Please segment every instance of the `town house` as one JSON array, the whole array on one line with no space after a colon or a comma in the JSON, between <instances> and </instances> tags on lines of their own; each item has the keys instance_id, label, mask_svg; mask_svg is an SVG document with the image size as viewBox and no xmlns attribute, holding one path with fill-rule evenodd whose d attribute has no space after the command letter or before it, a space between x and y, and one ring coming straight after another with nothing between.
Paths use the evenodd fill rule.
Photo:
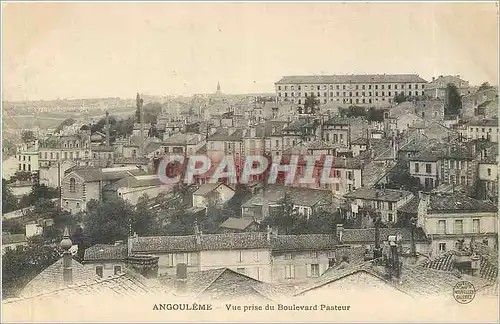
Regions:
<instances>
[{"instance_id":1,"label":"town house","mask_svg":"<svg viewBox=\"0 0 500 324\"><path fill-rule=\"evenodd\" d=\"M350 205L350 217L356 219L367 211L380 215L382 223L393 223L397 222L397 209L412 199L413 195L411 192L403 190L383 189L368 188L364 187L355 190L344 195ZM366 220L367 223L371 223L371 220Z\"/></svg>"},{"instance_id":2,"label":"town house","mask_svg":"<svg viewBox=\"0 0 500 324\"><path fill-rule=\"evenodd\" d=\"M132 175L113 182L103 187L103 197L109 198L113 197L117 198L121 198L129 202L134 205L136 205L141 196L146 195L151 198L159 195L163 190L163 184L157 175L140 175L134 176Z\"/></svg>"},{"instance_id":3,"label":"town house","mask_svg":"<svg viewBox=\"0 0 500 324\"><path fill-rule=\"evenodd\" d=\"M100 201L103 197L103 188L107 185L111 183L130 176L139 175L145 175L145 172L135 167L124 167L122 168L92 168L74 169L63 177L61 188L61 198L62 208L73 213L82 212L86 212L86 207L88 202L93 199Z\"/></svg>"},{"instance_id":4,"label":"town house","mask_svg":"<svg viewBox=\"0 0 500 324\"><path fill-rule=\"evenodd\" d=\"M469 245L471 241L481 241L485 242L492 247L497 248L498 244L498 207L494 204L490 202L477 200L461 194L428 194L422 193L419 199L418 210L418 226L423 228L425 232L429 235L432 241L431 246L431 255L438 255L455 248L460 244L458 240L463 240L463 244Z\"/></svg>"},{"instance_id":5,"label":"town house","mask_svg":"<svg viewBox=\"0 0 500 324\"><path fill-rule=\"evenodd\" d=\"M498 124L498 119L496 118L494 119L484 119L474 120L468 123L467 128L467 138L470 140L481 139L490 141L498 144L498 135L499 131Z\"/></svg>"}]
</instances>

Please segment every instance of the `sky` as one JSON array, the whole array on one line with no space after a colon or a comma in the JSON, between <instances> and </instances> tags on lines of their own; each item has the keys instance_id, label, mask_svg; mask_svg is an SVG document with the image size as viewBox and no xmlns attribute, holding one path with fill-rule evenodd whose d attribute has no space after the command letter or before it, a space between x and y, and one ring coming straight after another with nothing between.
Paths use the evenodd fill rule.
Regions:
<instances>
[{"instance_id":1,"label":"sky","mask_svg":"<svg viewBox=\"0 0 500 324\"><path fill-rule=\"evenodd\" d=\"M49 100L59 98L133 97L136 92L153 95L184 95L215 92L218 81L224 93L274 92L274 83L284 75L337 74L415 73L427 80L440 75L458 75L476 85L486 81L498 85L498 6L493 3L139 3L2 3L2 100Z\"/></svg>"}]
</instances>

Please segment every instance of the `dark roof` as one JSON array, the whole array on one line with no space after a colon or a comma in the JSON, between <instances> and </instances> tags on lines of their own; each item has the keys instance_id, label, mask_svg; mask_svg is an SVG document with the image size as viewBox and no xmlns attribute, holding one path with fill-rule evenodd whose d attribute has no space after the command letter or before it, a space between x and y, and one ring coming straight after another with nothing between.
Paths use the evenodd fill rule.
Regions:
<instances>
[{"instance_id":1,"label":"dark roof","mask_svg":"<svg viewBox=\"0 0 500 324\"><path fill-rule=\"evenodd\" d=\"M254 223L256 223L253 219L245 218L236 218L230 217L219 226L221 228L231 229L238 230L244 230Z\"/></svg>"},{"instance_id":2,"label":"dark roof","mask_svg":"<svg viewBox=\"0 0 500 324\"><path fill-rule=\"evenodd\" d=\"M2 245L13 244L23 243L27 242L27 239L25 235L23 234L3 234L2 237Z\"/></svg>"},{"instance_id":3,"label":"dark roof","mask_svg":"<svg viewBox=\"0 0 500 324\"><path fill-rule=\"evenodd\" d=\"M8 299L2 301L2 320L8 322L78 322L82 321L99 322L103 320L103 315L109 318L109 314L114 311L115 315L122 314L130 309L128 315L136 311L134 306L147 295L156 295L164 298L169 296L165 288L162 288L156 279L148 279L126 268L123 273L103 279L97 277L85 282L78 283L59 289L48 292L37 291L35 295L19 298ZM111 300L119 305L119 314L117 308L104 301Z\"/></svg>"},{"instance_id":4,"label":"dark roof","mask_svg":"<svg viewBox=\"0 0 500 324\"><path fill-rule=\"evenodd\" d=\"M472 126L476 127L476 126L480 127L483 126L487 127L489 126L494 127L498 127L498 119L481 119L477 120L470 121L468 126Z\"/></svg>"},{"instance_id":5,"label":"dark roof","mask_svg":"<svg viewBox=\"0 0 500 324\"><path fill-rule=\"evenodd\" d=\"M457 270L456 266L456 260L457 256L470 256L470 253L466 253L453 250L447 252L443 255L439 257L432 260L427 260L420 265L423 267L437 270L448 271L452 272ZM498 263L493 263L486 257L479 254L480 262L479 277L488 280L493 281L498 278Z\"/></svg>"},{"instance_id":6,"label":"dark roof","mask_svg":"<svg viewBox=\"0 0 500 324\"><path fill-rule=\"evenodd\" d=\"M420 200L418 196L415 196L410 200L399 208L398 211L399 212L414 214L417 214L418 212L418 208Z\"/></svg>"},{"instance_id":7,"label":"dark roof","mask_svg":"<svg viewBox=\"0 0 500 324\"><path fill-rule=\"evenodd\" d=\"M280 200L287 194L288 194L295 205L304 206L313 206L317 203L324 200L330 201L332 197L331 191L327 190L315 189L296 187L290 187L279 185L269 185L266 192L266 197L271 204L277 203ZM263 202L263 192L261 191L253 196L241 206L244 207L260 206Z\"/></svg>"},{"instance_id":8,"label":"dark roof","mask_svg":"<svg viewBox=\"0 0 500 324\"><path fill-rule=\"evenodd\" d=\"M366 138L358 138L350 142L351 145L367 145L369 144L369 140Z\"/></svg>"},{"instance_id":9,"label":"dark roof","mask_svg":"<svg viewBox=\"0 0 500 324\"><path fill-rule=\"evenodd\" d=\"M416 266L403 265L401 273L401 282L397 283L387 278L387 271L385 267L377 265L377 260L356 265L343 268L336 271L328 271L322 276L308 284L295 294L300 295L306 292L326 285L346 277L360 273L360 272L367 273L399 290L403 293L412 296L429 296L434 295L449 294L457 282L465 280L472 282L476 289L481 289L491 284L480 278L464 275L460 278L449 272L430 269L415 265ZM360 282L360 288L366 283Z\"/></svg>"},{"instance_id":10,"label":"dark roof","mask_svg":"<svg viewBox=\"0 0 500 324\"><path fill-rule=\"evenodd\" d=\"M63 257L41 272L24 287L21 293L22 296L28 296L63 288L67 285L63 282ZM77 284L91 280L95 280L98 278L95 272L87 268L76 260L72 260L72 271L73 283Z\"/></svg>"},{"instance_id":11,"label":"dark roof","mask_svg":"<svg viewBox=\"0 0 500 324\"><path fill-rule=\"evenodd\" d=\"M406 198L412 194L411 192L403 190L385 189L379 189L363 187L355 190L344 195L345 198L352 198L357 199L372 200L387 201L396 202L402 199Z\"/></svg>"},{"instance_id":12,"label":"dark roof","mask_svg":"<svg viewBox=\"0 0 500 324\"><path fill-rule=\"evenodd\" d=\"M325 125L350 125L350 120L347 118L337 117L333 117L329 119L325 122Z\"/></svg>"},{"instance_id":13,"label":"dark roof","mask_svg":"<svg viewBox=\"0 0 500 324\"><path fill-rule=\"evenodd\" d=\"M415 74L377 74L373 75L325 75L285 76L275 84L301 84L303 83L312 84L347 83L426 83L428 82Z\"/></svg>"},{"instance_id":14,"label":"dark roof","mask_svg":"<svg viewBox=\"0 0 500 324\"><path fill-rule=\"evenodd\" d=\"M192 194L195 195L204 196L212 192L222 185L234 191L235 190L226 185L222 183L205 183L207 184L203 184Z\"/></svg>"},{"instance_id":15,"label":"dark roof","mask_svg":"<svg viewBox=\"0 0 500 324\"><path fill-rule=\"evenodd\" d=\"M375 228L367 228L365 229L344 229L342 241L343 244L366 244L364 245L374 244L375 240ZM388 236L395 235L401 235L404 242L409 242L411 239L411 230L408 228L379 228L380 240L381 242L386 241ZM415 235L415 240L421 242L426 242L428 241L427 237L425 233L422 228L417 228Z\"/></svg>"},{"instance_id":16,"label":"dark roof","mask_svg":"<svg viewBox=\"0 0 500 324\"><path fill-rule=\"evenodd\" d=\"M85 249L84 262L92 261L115 260L123 260L127 257L128 253L128 249L127 245L122 244L118 245L97 244Z\"/></svg>"},{"instance_id":17,"label":"dark roof","mask_svg":"<svg viewBox=\"0 0 500 324\"><path fill-rule=\"evenodd\" d=\"M227 129L219 129L218 131L209 137L208 137L207 141L241 141L243 137L244 130L242 129L237 129L231 133L228 132Z\"/></svg>"},{"instance_id":18,"label":"dark roof","mask_svg":"<svg viewBox=\"0 0 500 324\"><path fill-rule=\"evenodd\" d=\"M271 239L273 251L293 251L316 250L327 250L334 249L339 244L337 239L335 235L331 234L307 234L303 235L279 235Z\"/></svg>"},{"instance_id":19,"label":"dark roof","mask_svg":"<svg viewBox=\"0 0 500 324\"><path fill-rule=\"evenodd\" d=\"M170 252L181 251L220 250L243 249L261 249L268 248L267 233L249 232L247 233L204 234L200 235L201 240L200 244L196 244L196 235L180 236L166 236L144 237L140 237L133 243L132 252Z\"/></svg>"},{"instance_id":20,"label":"dark roof","mask_svg":"<svg viewBox=\"0 0 500 324\"><path fill-rule=\"evenodd\" d=\"M262 299L270 301L277 301L285 296L285 291L277 286L267 283L262 282L228 268L221 268L195 272L188 272L187 277L187 293L192 296L209 298L212 300L234 300L242 297L246 302L250 299ZM159 279L165 286L174 288L176 284L176 280L175 276L164 276Z\"/></svg>"},{"instance_id":21,"label":"dark roof","mask_svg":"<svg viewBox=\"0 0 500 324\"><path fill-rule=\"evenodd\" d=\"M463 194L437 194L435 195L431 195L430 200L428 207L428 213L444 213L467 212L497 212L498 208L495 204L489 201L483 201L472 198L467 196Z\"/></svg>"}]
</instances>

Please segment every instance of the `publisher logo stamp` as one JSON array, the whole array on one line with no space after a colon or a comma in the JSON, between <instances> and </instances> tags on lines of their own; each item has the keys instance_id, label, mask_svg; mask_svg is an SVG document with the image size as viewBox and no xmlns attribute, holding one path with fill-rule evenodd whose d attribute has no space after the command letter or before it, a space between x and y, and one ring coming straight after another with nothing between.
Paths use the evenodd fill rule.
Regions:
<instances>
[{"instance_id":1,"label":"publisher logo stamp","mask_svg":"<svg viewBox=\"0 0 500 324\"><path fill-rule=\"evenodd\" d=\"M467 304L471 302L474 298L476 294L476 292L475 288L472 283L471 283L467 281L460 281L454 286L453 291L453 295L456 301L461 304Z\"/></svg>"}]
</instances>

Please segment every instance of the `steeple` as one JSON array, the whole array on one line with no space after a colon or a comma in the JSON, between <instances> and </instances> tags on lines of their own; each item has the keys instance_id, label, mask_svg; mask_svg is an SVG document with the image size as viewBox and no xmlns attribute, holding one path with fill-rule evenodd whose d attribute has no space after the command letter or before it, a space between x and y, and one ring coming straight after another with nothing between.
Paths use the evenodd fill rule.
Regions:
<instances>
[{"instance_id":1,"label":"steeple","mask_svg":"<svg viewBox=\"0 0 500 324\"><path fill-rule=\"evenodd\" d=\"M220 82L218 82L217 85L217 89L216 94L221 94L221 89Z\"/></svg>"}]
</instances>

